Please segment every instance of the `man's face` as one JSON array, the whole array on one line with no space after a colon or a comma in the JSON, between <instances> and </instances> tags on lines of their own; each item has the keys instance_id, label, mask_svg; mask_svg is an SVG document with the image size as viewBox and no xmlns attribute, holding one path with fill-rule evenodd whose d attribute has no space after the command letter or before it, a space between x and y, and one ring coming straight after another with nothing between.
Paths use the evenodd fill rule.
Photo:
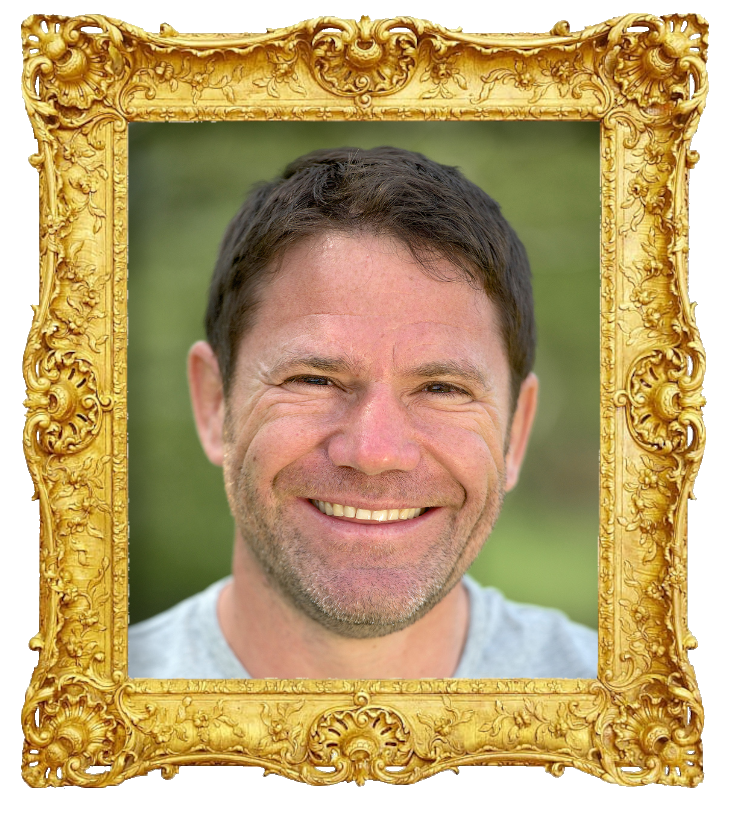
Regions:
<instances>
[{"instance_id":1,"label":"man's face","mask_svg":"<svg viewBox=\"0 0 740 815\"><path fill-rule=\"evenodd\" d=\"M430 278L399 243L387 237L330 233L290 248L263 294L254 326L242 340L226 410L223 453L227 496L237 524L237 545L246 545L274 587L307 615L339 634L356 637L377 636L401 629L424 614L453 587L477 555L497 517L506 485L506 456L510 374L494 307L484 293L459 280L459 271L445 261L435 266L444 282Z\"/></svg>"}]
</instances>

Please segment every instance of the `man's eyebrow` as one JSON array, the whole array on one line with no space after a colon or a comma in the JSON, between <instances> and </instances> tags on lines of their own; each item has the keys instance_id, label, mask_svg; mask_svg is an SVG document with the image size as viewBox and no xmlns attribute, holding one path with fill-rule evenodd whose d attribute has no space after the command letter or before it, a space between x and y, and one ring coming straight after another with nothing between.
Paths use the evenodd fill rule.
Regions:
<instances>
[{"instance_id":1,"label":"man's eyebrow","mask_svg":"<svg viewBox=\"0 0 740 815\"><path fill-rule=\"evenodd\" d=\"M293 368L308 368L328 373L347 373L359 367L348 356L329 357L311 354L298 354L282 356L271 369L272 375L279 375Z\"/></svg>"},{"instance_id":2,"label":"man's eyebrow","mask_svg":"<svg viewBox=\"0 0 740 815\"><path fill-rule=\"evenodd\" d=\"M481 370L470 362L455 360L444 360L426 363L406 369L404 372L405 376L434 379L452 376L473 381L484 389L489 387L487 378Z\"/></svg>"}]
</instances>

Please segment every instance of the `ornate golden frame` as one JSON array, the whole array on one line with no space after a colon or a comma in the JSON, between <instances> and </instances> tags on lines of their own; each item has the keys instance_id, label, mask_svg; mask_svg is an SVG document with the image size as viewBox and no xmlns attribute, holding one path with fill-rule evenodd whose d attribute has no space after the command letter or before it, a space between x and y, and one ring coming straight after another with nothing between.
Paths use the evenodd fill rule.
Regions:
<instances>
[{"instance_id":1,"label":"ornate golden frame","mask_svg":"<svg viewBox=\"0 0 740 815\"><path fill-rule=\"evenodd\" d=\"M106 786L158 768L168 778L185 764L247 764L315 785L371 779L403 784L470 764L538 764L557 776L569 765L616 783L696 785L701 779L702 706L687 651L697 645L686 624L686 511L704 445L701 396L704 356L687 291L687 177L698 156L689 146L706 98L707 23L697 15L658 17L634 14L572 33L564 21L542 35L467 35L412 18L374 21L319 18L261 35L181 35L165 24L157 36L105 16L30 16L23 24L23 91L39 150L30 160L40 173L40 293L24 358L28 415L23 444L41 508L40 630L30 643L40 654L23 709L23 776L32 785ZM347 119L584 119L600 121L602 191L599 680L132 680L127 677L127 122L144 120Z\"/></svg>"}]
</instances>

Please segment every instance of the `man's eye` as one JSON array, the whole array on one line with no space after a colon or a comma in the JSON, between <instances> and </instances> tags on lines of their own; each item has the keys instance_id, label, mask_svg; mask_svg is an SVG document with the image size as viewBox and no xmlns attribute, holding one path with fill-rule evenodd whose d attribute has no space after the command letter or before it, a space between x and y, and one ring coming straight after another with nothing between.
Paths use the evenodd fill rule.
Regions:
<instances>
[{"instance_id":1,"label":"man's eye","mask_svg":"<svg viewBox=\"0 0 740 815\"><path fill-rule=\"evenodd\" d=\"M327 377L311 375L301 375L292 377L286 380L286 384L291 383L305 384L315 386L329 386L333 383Z\"/></svg>"},{"instance_id":2,"label":"man's eye","mask_svg":"<svg viewBox=\"0 0 740 815\"><path fill-rule=\"evenodd\" d=\"M449 383L445 383L433 382L435 383L430 383L424 387L424 391L445 396L469 396L469 393L463 389Z\"/></svg>"}]
</instances>

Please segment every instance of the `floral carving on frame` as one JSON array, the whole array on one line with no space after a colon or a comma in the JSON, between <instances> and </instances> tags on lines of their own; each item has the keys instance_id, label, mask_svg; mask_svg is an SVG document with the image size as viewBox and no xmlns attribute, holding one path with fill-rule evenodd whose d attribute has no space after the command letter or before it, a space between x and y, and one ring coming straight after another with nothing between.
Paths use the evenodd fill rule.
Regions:
<instances>
[{"instance_id":1,"label":"floral carving on frame","mask_svg":"<svg viewBox=\"0 0 740 815\"><path fill-rule=\"evenodd\" d=\"M701 738L703 711L688 652L697 645L687 626L686 509L704 446L701 387L705 361L687 288L687 176L699 157L689 147L706 99L707 23L698 15L632 15L571 32L564 21L542 35L468 35L413 18L353 21L322 17L263 34L186 36L165 23L156 35L103 16L32 15L22 24L24 98L39 149L30 160L40 175L40 291L24 358L28 410L24 444L40 510L40 629L30 643L40 656L24 704L23 775L30 785L106 786L156 769L169 778L184 764L249 765L314 785L375 779L403 785L461 765L532 764L558 775L570 766L618 784L696 784L702 779ZM599 121L602 130L599 680L134 680L127 677L127 444L126 440L127 124L134 121L547 119Z\"/></svg>"}]
</instances>

